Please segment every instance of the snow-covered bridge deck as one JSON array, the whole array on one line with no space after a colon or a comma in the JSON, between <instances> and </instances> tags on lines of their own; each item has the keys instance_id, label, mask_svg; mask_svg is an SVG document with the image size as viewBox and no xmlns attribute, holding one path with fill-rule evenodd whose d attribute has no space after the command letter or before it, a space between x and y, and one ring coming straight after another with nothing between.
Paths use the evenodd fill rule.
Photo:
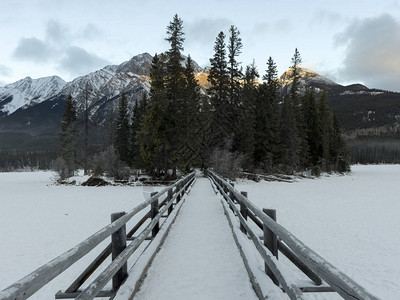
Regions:
<instances>
[{"instance_id":1,"label":"snow-covered bridge deck","mask_svg":"<svg viewBox=\"0 0 400 300\"><path fill-rule=\"evenodd\" d=\"M140 289L135 295L134 299L257 299L238 249L236 245L226 218L219 198L215 195L209 180L205 178L199 178L187 198L161 249L155 258Z\"/></svg>"}]
</instances>

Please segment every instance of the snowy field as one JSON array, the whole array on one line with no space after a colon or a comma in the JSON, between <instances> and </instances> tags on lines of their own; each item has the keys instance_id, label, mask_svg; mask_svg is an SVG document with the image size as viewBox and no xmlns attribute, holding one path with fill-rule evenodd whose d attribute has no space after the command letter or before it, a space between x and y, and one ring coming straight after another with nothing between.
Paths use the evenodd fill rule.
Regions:
<instances>
[{"instance_id":1,"label":"snowy field","mask_svg":"<svg viewBox=\"0 0 400 300\"><path fill-rule=\"evenodd\" d=\"M400 277L400 165L380 165L378 166L352 166L352 174L345 176L334 175L317 179L304 179L294 183L240 181L234 186L240 190L248 191L248 196L250 200L261 208L277 209L277 221L293 233L308 246L372 293L382 299L399 299ZM312 299L342 299L332 294L309 297Z\"/></svg>"},{"instance_id":2,"label":"snowy field","mask_svg":"<svg viewBox=\"0 0 400 300\"><path fill-rule=\"evenodd\" d=\"M335 175L318 179L305 179L292 183L239 181L236 185L237 189L248 191L249 199L260 207L276 209L278 221L319 254L381 299L399 299L398 294L400 287L400 183L400 166L352 166L352 174L345 176ZM36 172L34 173L0 173L1 208L0 213L0 234L2 238L0 245L0 290L4 288L83 240L104 226L109 223L111 212L128 211L148 197L151 190L158 190L162 188L138 187L94 187L60 186L52 185L52 172ZM54 299L54 293L61 289L65 289L71 282L71 278L79 273L89 262L90 256L86 261L80 262L29 299ZM309 299L341 299L332 295L325 294Z\"/></svg>"},{"instance_id":3,"label":"snowy field","mask_svg":"<svg viewBox=\"0 0 400 300\"><path fill-rule=\"evenodd\" d=\"M110 223L110 216L112 212L128 211L149 197L151 191L159 191L162 187L132 187L116 186L94 187L70 186L59 186L53 185L52 177L55 176L50 172L37 172L33 173L0 173L0 234L1 238L0 247L0 291L42 265L76 245L106 225ZM94 250L98 253L89 254L83 260L78 262L44 288L30 298L35 300L54 299L54 294L59 290L65 290L80 273L105 246L110 240L106 240ZM139 214L133 221L137 220L144 214Z\"/></svg>"}]
</instances>

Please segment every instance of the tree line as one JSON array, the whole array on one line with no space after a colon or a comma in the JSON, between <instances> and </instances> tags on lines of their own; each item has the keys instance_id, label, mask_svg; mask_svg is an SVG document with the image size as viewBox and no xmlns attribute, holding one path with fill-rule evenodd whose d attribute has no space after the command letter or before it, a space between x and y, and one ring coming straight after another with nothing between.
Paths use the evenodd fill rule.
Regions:
<instances>
[{"instance_id":1,"label":"tree line","mask_svg":"<svg viewBox=\"0 0 400 300\"><path fill-rule=\"evenodd\" d=\"M113 155L119 165L139 169L145 169L154 175L175 177L178 170L184 171L194 167L211 167L224 174L240 169L256 172L277 172L292 173L311 169L316 174L322 171L332 171L345 172L349 170L348 155L345 144L342 138L338 121L327 105L327 92L319 96L309 87L303 96L300 92L300 80L299 69L301 58L299 51L295 50L291 63L291 82L289 88L283 90L277 75L277 67L271 56L267 61L267 67L261 83L255 62L243 68L238 58L242 52L243 46L239 30L232 24L227 36L222 31L217 35L214 46L214 54L210 61L208 80L210 87L206 92L202 91L196 78L193 61L189 55L186 60L182 57L184 39L183 22L176 14L166 29L166 39L171 47L163 53L154 55L150 72L150 92L143 94L142 100L135 103L132 118L129 114L125 93L121 94L116 120L113 147L109 155ZM60 157L65 164L71 166L67 172L70 176L75 168L74 139L76 132L76 110L73 99L69 96L63 118L60 137L61 146Z\"/></svg>"}]
</instances>

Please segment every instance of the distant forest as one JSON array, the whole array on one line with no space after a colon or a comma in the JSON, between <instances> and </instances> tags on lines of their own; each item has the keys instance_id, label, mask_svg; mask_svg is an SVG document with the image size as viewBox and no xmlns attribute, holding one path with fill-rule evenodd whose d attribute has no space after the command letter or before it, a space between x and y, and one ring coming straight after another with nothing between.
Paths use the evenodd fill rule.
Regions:
<instances>
[{"instance_id":1,"label":"distant forest","mask_svg":"<svg viewBox=\"0 0 400 300\"><path fill-rule=\"evenodd\" d=\"M289 89L282 89L277 74L277 68L273 59L269 56L262 84L258 81L259 73L254 63L243 68L238 60L243 48L239 30L232 24L227 35L221 31L216 37L208 80L210 86L206 93L201 92L195 73L192 59L189 55L184 65L182 55L184 41L183 22L176 14L166 29L166 39L171 47L163 53L154 56L150 73L151 85L149 94L145 93L141 101L135 104L133 116L129 116L126 96L122 93L114 125L113 144L89 157L87 137L83 145L76 142L89 132L78 132L76 104L72 97L68 97L60 131L60 151L51 166L64 178L72 176L77 168L94 171L97 175L105 173L117 178L127 178L131 169L145 169L153 175L176 177L177 170L184 171L194 167L211 167L226 176L230 176L237 170L268 173L278 172L291 174L308 170L318 175L322 171L345 172L349 170L349 155L336 117L327 105L327 92L318 97L312 88L303 95L299 92L299 67L302 61L299 51L295 49L291 64L292 77ZM39 155L20 160L15 166L25 162L36 164L39 168L48 166L50 161ZM0 168L4 167L4 162L15 154L3 152L0 156Z\"/></svg>"}]
</instances>

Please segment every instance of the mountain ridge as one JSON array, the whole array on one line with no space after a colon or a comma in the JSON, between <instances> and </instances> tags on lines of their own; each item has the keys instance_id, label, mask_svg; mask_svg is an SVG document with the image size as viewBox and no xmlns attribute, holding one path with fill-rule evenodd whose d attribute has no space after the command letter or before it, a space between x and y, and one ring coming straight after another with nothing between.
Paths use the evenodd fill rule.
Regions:
<instances>
[{"instance_id":1,"label":"mountain ridge","mask_svg":"<svg viewBox=\"0 0 400 300\"><path fill-rule=\"evenodd\" d=\"M0 87L0 140L4 141L0 145L0 149L17 149L20 143L13 141L8 143L10 136L23 135L25 140L31 139L33 146L37 144L36 140L40 134L47 136L51 145L57 144L57 136L67 95L72 95L77 102L78 112L82 113L86 107L86 98L90 120L93 125L105 126L107 119L116 111L121 93L125 91L131 113L135 103L140 100L144 92L149 92L150 88L149 74L153 57L148 53L142 53L118 65L110 65L76 78L70 82L66 82L58 76L51 76L34 79L27 77L16 82ZM386 131L395 136L398 131L400 119L400 93L391 92L368 88L361 84L341 85L328 78L305 68L300 68L300 90L304 92L306 88L313 87L318 95L324 91L328 92L328 104L335 111L345 132L352 132L351 137L356 132L375 132L373 128L390 128ZM208 69L203 69L195 63L196 77L201 83L203 94L210 85L207 81ZM280 80L287 92L291 84L291 71L288 70L281 75ZM183 66L188 57L183 57Z\"/></svg>"}]
</instances>

